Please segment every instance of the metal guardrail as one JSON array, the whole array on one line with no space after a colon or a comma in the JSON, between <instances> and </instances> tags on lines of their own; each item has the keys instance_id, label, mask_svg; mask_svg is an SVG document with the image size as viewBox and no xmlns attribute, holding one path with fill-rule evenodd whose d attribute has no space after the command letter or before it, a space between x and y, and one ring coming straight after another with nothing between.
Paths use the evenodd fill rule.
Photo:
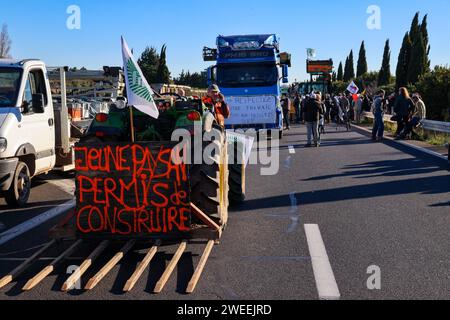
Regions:
<instances>
[{"instance_id":1,"label":"metal guardrail","mask_svg":"<svg viewBox=\"0 0 450 320\"><path fill-rule=\"evenodd\" d=\"M448 134L450 134L450 122L444 122L428 120L423 120L421 121L422 125L422 129L426 131L431 131L443 133ZM370 112L363 112L361 116L370 119L374 119L374 115ZM384 121L387 122L391 123L395 123L395 122L391 120L392 116L393 115L385 115L384 117ZM449 150L448 155L448 159L449 165L450 167L450 142L447 146Z\"/></svg>"},{"instance_id":2,"label":"metal guardrail","mask_svg":"<svg viewBox=\"0 0 450 320\"><path fill-rule=\"evenodd\" d=\"M446 133L450 134L450 122L444 122L428 120L424 120L422 121L423 127L423 129L429 131L433 131L437 132Z\"/></svg>"}]
</instances>

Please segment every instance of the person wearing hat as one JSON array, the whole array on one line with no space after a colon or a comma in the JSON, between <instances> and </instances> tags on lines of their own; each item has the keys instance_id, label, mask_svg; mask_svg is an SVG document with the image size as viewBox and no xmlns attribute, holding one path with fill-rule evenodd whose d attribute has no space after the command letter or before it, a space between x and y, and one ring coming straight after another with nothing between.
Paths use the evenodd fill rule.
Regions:
<instances>
[{"instance_id":1,"label":"person wearing hat","mask_svg":"<svg viewBox=\"0 0 450 320\"><path fill-rule=\"evenodd\" d=\"M216 84L212 84L208 89L207 96L203 98L203 102L214 115L218 124L224 127L225 125L225 120L230 117L230 110L228 105L225 101L225 98Z\"/></svg>"},{"instance_id":2,"label":"person wearing hat","mask_svg":"<svg viewBox=\"0 0 450 320\"><path fill-rule=\"evenodd\" d=\"M307 127L307 134L308 142L306 147L312 147L312 138L314 138L314 144L316 147L320 147L319 130L319 126L320 116L324 114L320 95L312 93L308 101L305 106L303 119L305 120Z\"/></svg>"}]
</instances>

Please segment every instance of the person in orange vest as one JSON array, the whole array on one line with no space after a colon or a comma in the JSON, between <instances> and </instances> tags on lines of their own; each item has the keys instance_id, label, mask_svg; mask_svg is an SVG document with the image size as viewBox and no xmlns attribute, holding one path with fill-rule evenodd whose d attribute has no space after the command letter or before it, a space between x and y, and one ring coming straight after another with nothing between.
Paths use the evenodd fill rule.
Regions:
<instances>
[{"instance_id":1,"label":"person in orange vest","mask_svg":"<svg viewBox=\"0 0 450 320\"><path fill-rule=\"evenodd\" d=\"M230 110L228 105L225 101L225 98L221 92L218 86L214 84L209 87L207 96L202 99L204 104L208 107L214 115L218 124L224 127L225 125L225 120L230 117Z\"/></svg>"}]
</instances>

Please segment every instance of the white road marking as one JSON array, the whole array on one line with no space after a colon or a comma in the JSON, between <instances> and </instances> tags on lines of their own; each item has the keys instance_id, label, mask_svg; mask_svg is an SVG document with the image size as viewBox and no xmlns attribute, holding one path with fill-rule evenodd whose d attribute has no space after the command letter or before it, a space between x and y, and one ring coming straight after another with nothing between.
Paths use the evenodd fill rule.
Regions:
<instances>
[{"instance_id":1,"label":"white road marking","mask_svg":"<svg viewBox=\"0 0 450 320\"><path fill-rule=\"evenodd\" d=\"M0 234L0 246L10 241L27 232L52 219L74 208L76 203L75 200L71 200L56 207L46 212L19 225Z\"/></svg>"},{"instance_id":2,"label":"white road marking","mask_svg":"<svg viewBox=\"0 0 450 320\"><path fill-rule=\"evenodd\" d=\"M295 154L296 152L294 146L289 146L289 153L291 154Z\"/></svg>"},{"instance_id":3,"label":"white road marking","mask_svg":"<svg viewBox=\"0 0 450 320\"><path fill-rule=\"evenodd\" d=\"M319 226L317 225L307 224L309 225L305 225L305 230L311 258L317 288L320 300L339 300L341 296L337 284L322 237L320 231Z\"/></svg>"}]
</instances>

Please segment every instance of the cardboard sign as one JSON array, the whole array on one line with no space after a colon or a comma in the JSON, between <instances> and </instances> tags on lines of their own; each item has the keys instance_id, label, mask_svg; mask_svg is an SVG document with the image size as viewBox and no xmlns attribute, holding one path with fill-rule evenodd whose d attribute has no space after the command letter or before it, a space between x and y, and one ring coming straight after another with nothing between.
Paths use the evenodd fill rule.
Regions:
<instances>
[{"instance_id":1,"label":"cardboard sign","mask_svg":"<svg viewBox=\"0 0 450 320\"><path fill-rule=\"evenodd\" d=\"M235 144L233 143L238 143L243 146L242 150L244 154L244 159L243 159L245 166L247 166L250 158L254 142L254 137L249 136L231 131L227 131L226 133L227 135L227 139L228 143Z\"/></svg>"},{"instance_id":2,"label":"cardboard sign","mask_svg":"<svg viewBox=\"0 0 450 320\"><path fill-rule=\"evenodd\" d=\"M231 114L230 118L226 120L226 125L243 125L266 124L272 124L276 123L277 116L276 115L276 96L263 95L265 96L243 96L227 97L226 100L229 106Z\"/></svg>"},{"instance_id":3,"label":"cardboard sign","mask_svg":"<svg viewBox=\"0 0 450 320\"><path fill-rule=\"evenodd\" d=\"M93 237L98 236L116 238L128 238L139 239L169 237L178 237L190 230L190 222L191 218L189 180L188 168L185 164L175 165L172 160L172 151L176 144L169 143L119 144L96 144L76 145L76 196L77 200L76 213L77 230L80 237Z\"/></svg>"},{"instance_id":4,"label":"cardboard sign","mask_svg":"<svg viewBox=\"0 0 450 320\"><path fill-rule=\"evenodd\" d=\"M317 61L308 60L307 63L307 73L313 74L322 73L331 73L333 70L333 61L331 60L315 60Z\"/></svg>"}]
</instances>

